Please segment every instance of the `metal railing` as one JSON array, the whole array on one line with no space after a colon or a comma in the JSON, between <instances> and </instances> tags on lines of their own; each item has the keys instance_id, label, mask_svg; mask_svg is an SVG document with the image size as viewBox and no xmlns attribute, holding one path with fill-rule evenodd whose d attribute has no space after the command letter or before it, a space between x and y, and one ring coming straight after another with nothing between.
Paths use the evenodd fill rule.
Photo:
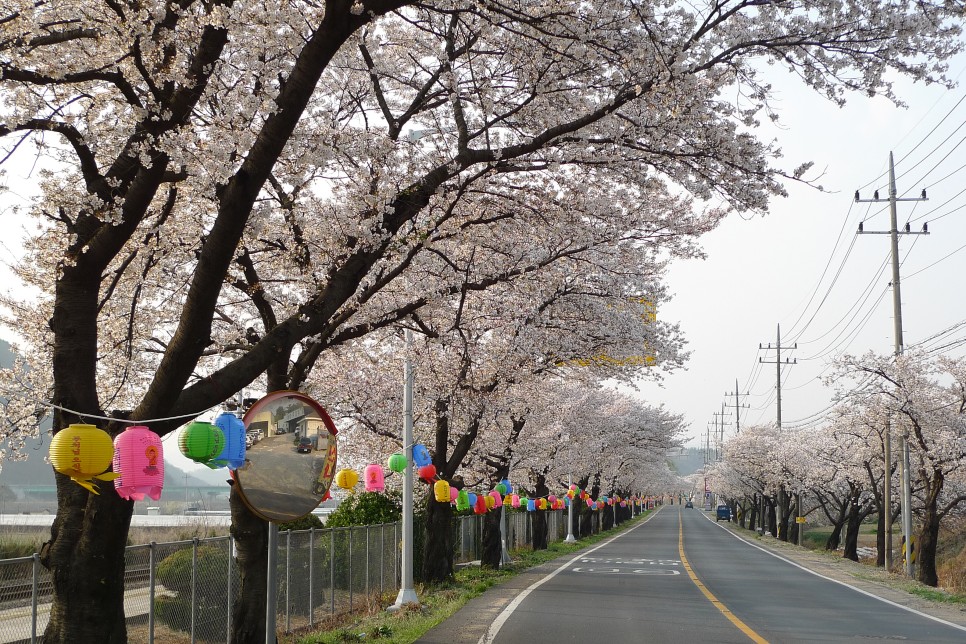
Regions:
<instances>
[{"instance_id":1,"label":"metal railing","mask_svg":"<svg viewBox=\"0 0 966 644\"><path fill-rule=\"evenodd\" d=\"M240 588L240 577L231 536L129 546L125 552L125 593L124 604L129 643L180 644L230 641L232 610ZM291 632L312 626L330 616L370 604L374 596L400 589L401 525L397 523L366 526L340 527L280 532L278 539L277 572L277 624L280 631ZM47 624L52 600L51 575L35 555L0 561L0 644L38 642ZM454 518L454 559L458 564L481 559L483 516L474 515ZM510 512L506 518L506 547L512 551L532 544L534 516L532 512ZM544 512L549 542L562 540L566 534L566 515L561 511Z\"/></svg>"}]
</instances>

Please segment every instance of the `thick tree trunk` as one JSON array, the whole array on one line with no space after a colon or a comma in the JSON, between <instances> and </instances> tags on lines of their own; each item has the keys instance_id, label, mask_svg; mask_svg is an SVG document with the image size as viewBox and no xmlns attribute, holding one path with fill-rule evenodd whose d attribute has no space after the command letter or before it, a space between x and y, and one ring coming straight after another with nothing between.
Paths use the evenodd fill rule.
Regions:
<instances>
[{"instance_id":1,"label":"thick tree trunk","mask_svg":"<svg viewBox=\"0 0 966 644\"><path fill-rule=\"evenodd\" d=\"M938 543L938 536L941 518L938 509L938 500L944 484L944 477L942 471L933 471L933 477L929 484L924 506L922 525L919 535L916 575L916 579L927 586L938 586L938 575L936 567L936 554Z\"/></svg>"},{"instance_id":2,"label":"thick tree trunk","mask_svg":"<svg viewBox=\"0 0 966 644\"><path fill-rule=\"evenodd\" d=\"M841 542L841 534L843 523L836 523L833 527L832 531L826 541L824 550L833 551L837 550Z\"/></svg>"},{"instance_id":3,"label":"thick tree trunk","mask_svg":"<svg viewBox=\"0 0 966 644\"><path fill-rule=\"evenodd\" d=\"M548 526L546 516L546 511L537 511L532 514L533 546L533 550L545 550L548 546ZM546 478L542 475L536 476L536 485L534 491L534 498L545 498L551 493L546 483Z\"/></svg>"},{"instance_id":4,"label":"thick tree trunk","mask_svg":"<svg viewBox=\"0 0 966 644\"><path fill-rule=\"evenodd\" d=\"M777 536L779 540L788 542L789 538L790 497L782 486L778 494L778 504L779 520Z\"/></svg>"},{"instance_id":5,"label":"thick tree trunk","mask_svg":"<svg viewBox=\"0 0 966 644\"><path fill-rule=\"evenodd\" d=\"M857 546L859 532L861 525L861 516L857 499L853 497L850 503L849 509L844 547L843 557L854 561L858 561Z\"/></svg>"},{"instance_id":6,"label":"thick tree trunk","mask_svg":"<svg viewBox=\"0 0 966 644\"><path fill-rule=\"evenodd\" d=\"M237 490L233 487L229 498L232 514L232 525L230 531L234 538L238 565L241 577L238 600L233 606L231 644L263 644L265 640L266 597L267 591L267 563L268 523L253 514L243 500Z\"/></svg>"},{"instance_id":7,"label":"thick tree trunk","mask_svg":"<svg viewBox=\"0 0 966 644\"><path fill-rule=\"evenodd\" d=\"M426 525L423 562L423 581L430 583L439 583L453 579L454 564L453 541L451 525L453 515L452 506L448 503L431 502L426 505Z\"/></svg>"},{"instance_id":8,"label":"thick tree trunk","mask_svg":"<svg viewBox=\"0 0 966 644\"><path fill-rule=\"evenodd\" d=\"M127 638L123 601L124 593L124 554L134 503L120 499L109 482L98 482L99 495L91 494L65 476L56 474L58 511L51 529L51 539L41 547L40 562L53 573L54 601L43 641L52 644L126 644Z\"/></svg>"},{"instance_id":9,"label":"thick tree trunk","mask_svg":"<svg viewBox=\"0 0 966 644\"><path fill-rule=\"evenodd\" d=\"M483 517L482 543L481 566L485 568L499 569L502 557L502 542L500 529L503 513L504 512L500 509L486 513Z\"/></svg>"},{"instance_id":10,"label":"thick tree trunk","mask_svg":"<svg viewBox=\"0 0 966 644\"><path fill-rule=\"evenodd\" d=\"M776 508L773 498L768 498L766 504L767 520L768 530L771 534L773 536L777 535L778 529L777 525Z\"/></svg>"},{"instance_id":11,"label":"thick tree trunk","mask_svg":"<svg viewBox=\"0 0 966 644\"><path fill-rule=\"evenodd\" d=\"M876 545L877 549L876 564L877 567L885 567L886 542L885 535L886 537L885 515L878 493L876 496L876 505L878 512L877 522Z\"/></svg>"}]
</instances>

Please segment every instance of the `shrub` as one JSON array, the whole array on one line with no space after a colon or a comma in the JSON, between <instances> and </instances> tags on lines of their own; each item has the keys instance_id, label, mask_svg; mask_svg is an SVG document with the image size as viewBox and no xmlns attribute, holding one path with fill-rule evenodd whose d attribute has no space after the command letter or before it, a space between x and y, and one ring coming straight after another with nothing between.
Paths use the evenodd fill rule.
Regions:
<instances>
[{"instance_id":1,"label":"shrub","mask_svg":"<svg viewBox=\"0 0 966 644\"><path fill-rule=\"evenodd\" d=\"M229 602L227 584L223 583L228 569L228 549L211 546L199 546L197 550L197 557L195 569L195 633L197 640L225 640ZM155 599L155 613L159 621L176 630L191 632L192 584L193 548L185 548L171 554L160 562L157 569L157 579L165 588L176 593L174 597L162 596Z\"/></svg>"}]
</instances>

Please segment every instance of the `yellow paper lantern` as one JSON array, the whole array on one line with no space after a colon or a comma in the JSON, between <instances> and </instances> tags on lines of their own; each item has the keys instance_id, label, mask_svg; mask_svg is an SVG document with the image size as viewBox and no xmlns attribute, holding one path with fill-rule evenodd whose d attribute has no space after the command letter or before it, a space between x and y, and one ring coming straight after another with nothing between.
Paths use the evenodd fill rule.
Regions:
<instances>
[{"instance_id":1,"label":"yellow paper lantern","mask_svg":"<svg viewBox=\"0 0 966 644\"><path fill-rule=\"evenodd\" d=\"M358 473L350 469L343 469L338 471L335 477L335 482L340 488L349 490L355 487L359 480L359 476Z\"/></svg>"},{"instance_id":2,"label":"yellow paper lantern","mask_svg":"<svg viewBox=\"0 0 966 644\"><path fill-rule=\"evenodd\" d=\"M450 486L448 482L444 480L437 480L434 484L434 495L437 502L444 503L450 502Z\"/></svg>"},{"instance_id":3,"label":"yellow paper lantern","mask_svg":"<svg viewBox=\"0 0 966 644\"><path fill-rule=\"evenodd\" d=\"M487 510L492 510L495 506L495 500L490 495L484 495L484 502Z\"/></svg>"},{"instance_id":4,"label":"yellow paper lantern","mask_svg":"<svg viewBox=\"0 0 966 644\"><path fill-rule=\"evenodd\" d=\"M114 453L113 441L108 433L92 425L84 424L72 424L57 433L52 439L49 449L50 462L56 471L69 477L76 483L93 493L98 494L94 480L113 480L118 477L118 473L105 473L111 466Z\"/></svg>"}]
</instances>

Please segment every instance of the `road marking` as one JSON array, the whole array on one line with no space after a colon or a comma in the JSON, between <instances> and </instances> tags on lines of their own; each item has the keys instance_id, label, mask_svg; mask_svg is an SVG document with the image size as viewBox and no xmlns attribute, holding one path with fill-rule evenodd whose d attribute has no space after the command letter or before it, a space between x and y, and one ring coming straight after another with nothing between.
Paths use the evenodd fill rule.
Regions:
<instances>
[{"instance_id":1,"label":"road marking","mask_svg":"<svg viewBox=\"0 0 966 644\"><path fill-rule=\"evenodd\" d=\"M626 531L619 534L591 549L574 557L541 579L535 582L518 594L493 621L484 635L479 639L478 644L492 644L501 628L514 611L532 591L572 565L578 562L589 554L611 543L621 537L644 525L658 513L654 512L643 521Z\"/></svg>"},{"instance_id":2,"label":"road marking","mask_svg":"<svg viewBox=\"0 0 966 644\"><path fill-rule=\"evenodd\" d=\"M570 572L582 573L609 574L607 575L620 574L645 575L672 576L680 575L680 571L669 569L632 569L629 572L618 568L604 569L573 567Z\"/></svg>"},{"instance_id":3,"label":"road marking","mask_svg":"<svg viewBox=\"0 0 966 644\"><path fill-rule=\"evenodd\" d=\"M966 626L960 625L884 598L842 581L824 575L808 568L756 544L749 541L742 536L716 523L720 527L733 537L749 546L757 549L767 554L793 566L805 572L850 589L856 592L884 603L961 631L966 631Z\"/></svg>"},{"instance_id":4,"label":"road marking","mask_svg":"<svg viewBox=\"0 0 966 644\"><path fill-rule=\"evenodd\" d=\"M768 644L768 642L749 627L732 613L725 605L716 598L698 578L692 569L686 557L684 548L683 535L683 520L679 511L679 550L680 558L684 567L692 581L705 596L724 616L753 641L759 644Z\"/></svg>"}]
</instances>

